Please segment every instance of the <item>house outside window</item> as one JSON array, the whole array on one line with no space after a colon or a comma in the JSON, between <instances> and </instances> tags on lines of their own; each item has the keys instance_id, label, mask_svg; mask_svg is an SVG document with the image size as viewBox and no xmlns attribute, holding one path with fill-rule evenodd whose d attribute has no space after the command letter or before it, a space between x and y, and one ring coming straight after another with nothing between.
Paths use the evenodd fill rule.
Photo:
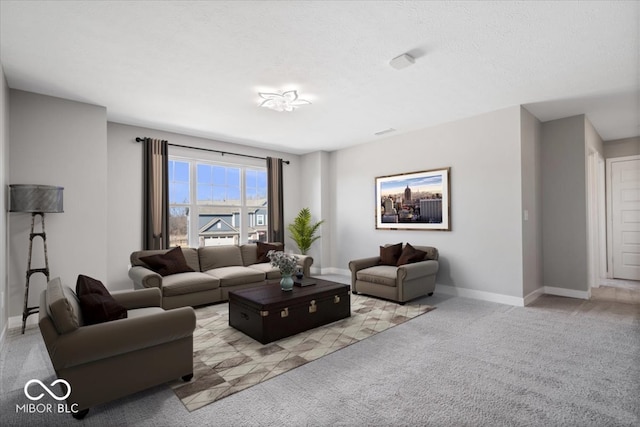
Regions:
<instances>
[{"instance_id":1,"label":"house outside window","mask_svg":"<svg viewBox=\"0 0 640 427\"><path fill-rule=\"evenodd\" d=\"M170 245L195 247L223 245L236 245L266 240L267 185L266 168L239 164L228 164L198 159L188 159L170 156L169 162L170 182L169 190L170 208Z\"/></svg>"}]
</instances>

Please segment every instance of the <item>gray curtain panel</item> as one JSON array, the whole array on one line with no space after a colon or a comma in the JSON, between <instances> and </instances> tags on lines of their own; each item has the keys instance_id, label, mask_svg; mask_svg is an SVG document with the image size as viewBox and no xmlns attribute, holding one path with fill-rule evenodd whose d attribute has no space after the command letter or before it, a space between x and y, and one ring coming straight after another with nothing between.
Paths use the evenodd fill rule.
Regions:
<instances>
[{"instance_id":1,"label":"gray curtain panel","mask_svg":"<svg viewBox=\"0 0 640 427\"><path fill-rule=\"evenodd\" d=\"M283 165L283 160L279 158L266 157L267 166L268 188L268 227L267 238L269 242L280 242L284 243L284 229L283 206L283 179L282 175Z\"/></svg>"},{"instance_id":2,"label":"gray curtain panel","mask_svg":"<svg viewBox=\"0 0 640 427\"><path fill-rule=\"evenodd\" d=\"M169 188L168 181L168 141L156 139L145 138L143 142L144 158L144 199L143 222L143 249L149 250L154 249L165 249L169 247L169 201L168 192Z\"/></svg>"}]
</instances>

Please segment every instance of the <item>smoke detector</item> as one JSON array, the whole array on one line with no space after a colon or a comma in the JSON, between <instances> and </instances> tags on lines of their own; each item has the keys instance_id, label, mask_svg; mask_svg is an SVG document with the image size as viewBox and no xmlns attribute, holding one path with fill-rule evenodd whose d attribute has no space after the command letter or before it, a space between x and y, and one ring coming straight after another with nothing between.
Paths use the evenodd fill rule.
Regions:
<instances>
[{"instance_id":1,"label":"smoke detector","mask_svg":"<svg viewBox=\"0 0 640 427\"><path fill-rule=\"evenodd\" d=\"M403 54L392 59L389 64L392 67L399 70L407 67L414 64L415 62L415 58L410 55L406 53Z\"/></svg>"}]
</instances>

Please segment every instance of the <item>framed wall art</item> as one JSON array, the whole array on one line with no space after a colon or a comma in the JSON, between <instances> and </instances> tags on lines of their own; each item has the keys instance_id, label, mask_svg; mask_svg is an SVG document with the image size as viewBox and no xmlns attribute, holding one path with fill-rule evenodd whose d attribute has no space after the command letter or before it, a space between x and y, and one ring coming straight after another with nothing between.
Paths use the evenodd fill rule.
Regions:
<instances>
[{"instance_id":1,"label":"framed wall art","mask_svg":"<svg viewBox=\"0 0 640 427\"><path fill-rule=\"evenodd\" d=\"M450 168L438 169L385 176L375 178L376 204L376 229L401 230L438 230L451 231L450 210Z\"/></svg>"}]
</instances>

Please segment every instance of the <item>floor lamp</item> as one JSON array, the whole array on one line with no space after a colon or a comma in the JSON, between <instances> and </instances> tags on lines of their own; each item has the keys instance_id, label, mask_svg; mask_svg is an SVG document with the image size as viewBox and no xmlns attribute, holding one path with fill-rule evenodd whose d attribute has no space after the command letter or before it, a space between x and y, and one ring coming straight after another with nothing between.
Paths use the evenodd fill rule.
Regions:
<instances>
[{"instance_id":1,"label":"floor lamp","mask_svg":"<svg viewBox=\"0 0 640 427\"><path fill-rule=\"evenodd\" d=\"M22 333L24 335L27 317L38 312L38 306L28 307L30 277L36 273L41 273L46 276L47 282L50 280L45 229L45 213L59 213L63 212L63 187L40 185L23 185L15 184L10 186L10 202L9 207L10 212L18 212L31 213L31 228L29 238L29 249L25 288L22 322ZM45 268L31 268L33 241L34 237L39 237L43 240ZM41 232L35 232L34 229L36 216L41 216Z\"/></svg>"}]
</instances>

